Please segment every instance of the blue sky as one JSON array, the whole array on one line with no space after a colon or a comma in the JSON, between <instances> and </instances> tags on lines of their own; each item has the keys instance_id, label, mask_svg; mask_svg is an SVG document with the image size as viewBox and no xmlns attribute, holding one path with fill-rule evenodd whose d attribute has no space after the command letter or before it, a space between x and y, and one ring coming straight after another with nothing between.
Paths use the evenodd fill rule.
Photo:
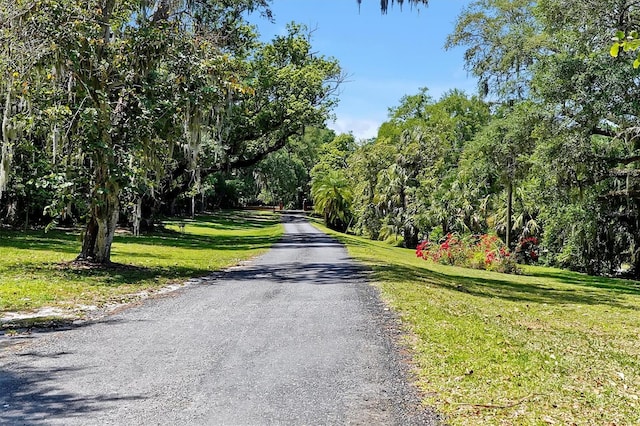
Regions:
<instances>
[{"instance_id":1,"label":"blue sky","mask_svg":"<svg viewBox=\"0 0 640 426\"><path fill-rule=\"evenodd\" d=\"M336 121L326 124L339 133L352 132L357 139L375 137L379 125L387 119L389 107L396 106L402 96L417 93L420 87L427 87L431 96L437 99L448 90L458 88L470 94L476 93L476 81L464 70L463 49L443 50L447 35L451 33L457 16L471 0L431 0L429 6L412 10L406 3L401 11L397 4L384 15L380 14L380 2L376 0L363 0L359 11L356 0L273 0L272 7L275 23L262 19L251 20L257 24L263 39L270 40L274 35L284 33L286 24L292 21L307 25L311 29L315 29L312 40L314 50L323 55L337 58L349 77L340 89L339 104L335 110Z\"/></svg>"}]
</instances>

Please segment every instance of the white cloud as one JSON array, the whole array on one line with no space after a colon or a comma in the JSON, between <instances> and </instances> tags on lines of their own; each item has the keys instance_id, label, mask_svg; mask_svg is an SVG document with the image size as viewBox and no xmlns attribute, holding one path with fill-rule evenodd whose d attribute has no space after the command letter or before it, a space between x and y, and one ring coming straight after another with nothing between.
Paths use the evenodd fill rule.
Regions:
<instances>
[{"instance_id":1,"label":"white cloud","mask_svg":"<svg viewBox=\"0 0 640 426\"><path fill-rule=\"evenodd\" d=\"M347 117L341 117L332 122L328 122L327 126L338 134L345 133L352 133L357 140L368 139L375 137L382 122L367 118Z\"/></svg>"}]
</instances>

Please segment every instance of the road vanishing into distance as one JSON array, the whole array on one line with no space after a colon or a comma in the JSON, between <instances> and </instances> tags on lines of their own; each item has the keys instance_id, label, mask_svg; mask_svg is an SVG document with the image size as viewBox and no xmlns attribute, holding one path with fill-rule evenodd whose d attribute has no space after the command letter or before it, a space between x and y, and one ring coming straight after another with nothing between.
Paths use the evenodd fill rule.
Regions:
<instances>
[{"instance_id":1,"label":"road vanishing into distance","mask_svg":"<svg viewBox=\"0 0 640 426\"><path fill-rule=\"evenodd\" d=\"M0 425L267 425L271 424L304 425L344 424L389 425L430 425L439 423L436 415L420 407L417 395L407 381L407 368L393 340L398 324L381 303L376 290L367 283L365 271L349 259L343 246L309 225L302 216L284 215L286 233L282 240L266 254L242 266L204 278L200 282L71 329L15 338L5 337L0 349Z\"/></svg>"}]
</instances>

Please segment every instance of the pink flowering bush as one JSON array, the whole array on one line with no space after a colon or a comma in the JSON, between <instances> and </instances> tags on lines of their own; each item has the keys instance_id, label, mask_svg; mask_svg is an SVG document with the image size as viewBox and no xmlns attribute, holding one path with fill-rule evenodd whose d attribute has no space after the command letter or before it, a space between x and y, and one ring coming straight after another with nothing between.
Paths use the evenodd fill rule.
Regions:
<instances>
[{"instance_id":1,"label":"pink flowering bush","mask_svg":"<svg viewBox=\"0 0 640 426\"><path fill-rule=\"evenodd\" d=\"M465 252L465 245L456 234L449 233L438 243L433 243L426 240L420 243L417 248L416 251L417 256L427 260L431 260L438 263L453 265L459 264L467 255Z\"/></svg>"},{"instance_id":2,"label":"pink flowering bush","mask_svg":"<svg viewBox=\"0 0 640 426\"><path fill-rule=\"evenodd\" d=\"M486 235L461 237L453 233L449 233L437 243L426 240L420 243L416 249L417 257L443 264L489 270L506 273L520 273L516 261L501 240L496 235Z\"/></svg>"}]
</instances>

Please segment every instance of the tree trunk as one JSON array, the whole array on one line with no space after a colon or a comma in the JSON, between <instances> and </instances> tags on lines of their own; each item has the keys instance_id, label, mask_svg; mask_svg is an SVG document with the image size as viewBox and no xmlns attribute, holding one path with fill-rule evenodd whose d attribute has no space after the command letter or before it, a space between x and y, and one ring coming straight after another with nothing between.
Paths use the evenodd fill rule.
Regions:
<instances>
[{"instance_id":1,"label":"tree trunk","mask_svg":"<svg viewBox=\"0 0 640 426\"><path fill-rule=\"evenodd\" d=\"M133 233L135 237L140 237L140 226L142 218L142 196L139 196L134 207L133 218Z\"/></svg>"},{"instance_id":2,"label":"tree trunk","mask_svg":"<svg viewBox=\"0 0 640 426\"><path fill-rule=\"evenodd\" d=\"M77 260L89 261L94 263L105 264L110 264L111 248L119 216L119 209L118 194L109 194L97 198L99 198L92 209L83 240L82 250Z\"/></svg>"},{"instance_id":3,"label":"tree trunk","mask_svg":"<svg viewBox=\"0 0 640 426\"><path fill-rule=\"evenodd\" d=\"M512 227L512 213L513 191L513 185L510 179L507 184L507 202L506 233L506 237L505 242L508 249L511 249L511 243L512 235L511 237Z\"/></svg>"},{"instance_id":4,"label":"tree trunk","mask_svg":"<svg viewBox=\"0 0 640 426\"><path fill-rule=\"evenodd\" d=\"M116 168L116 164L113 147L113 143L110 131L111 124L109 106L105 103L100 107L101 119L97 122L101 129L100 134L101 146L96 149L93 154L93 162L95 166L93 187L86 231L83 240L82 250L77 259L102 264L109 264L112 244L119 215L119 203L120 187L113 172Z\"/></svg>"},{"instance_id":5,"label":"tree trunk","mask_svg":"<svg viewBox=\"0 0 640 426\"><path fill-rule=\"evenodd\" d=\"M2 198L3 192L7 189L12 159L12 152L11 141L9 135L11 102L12 96L12 90L10 84L7 89L5 106L4 107L0 130L1 136L1 140L0 144L1 148L0 161L0 199Z\"/></svg>"}]
</instances>

